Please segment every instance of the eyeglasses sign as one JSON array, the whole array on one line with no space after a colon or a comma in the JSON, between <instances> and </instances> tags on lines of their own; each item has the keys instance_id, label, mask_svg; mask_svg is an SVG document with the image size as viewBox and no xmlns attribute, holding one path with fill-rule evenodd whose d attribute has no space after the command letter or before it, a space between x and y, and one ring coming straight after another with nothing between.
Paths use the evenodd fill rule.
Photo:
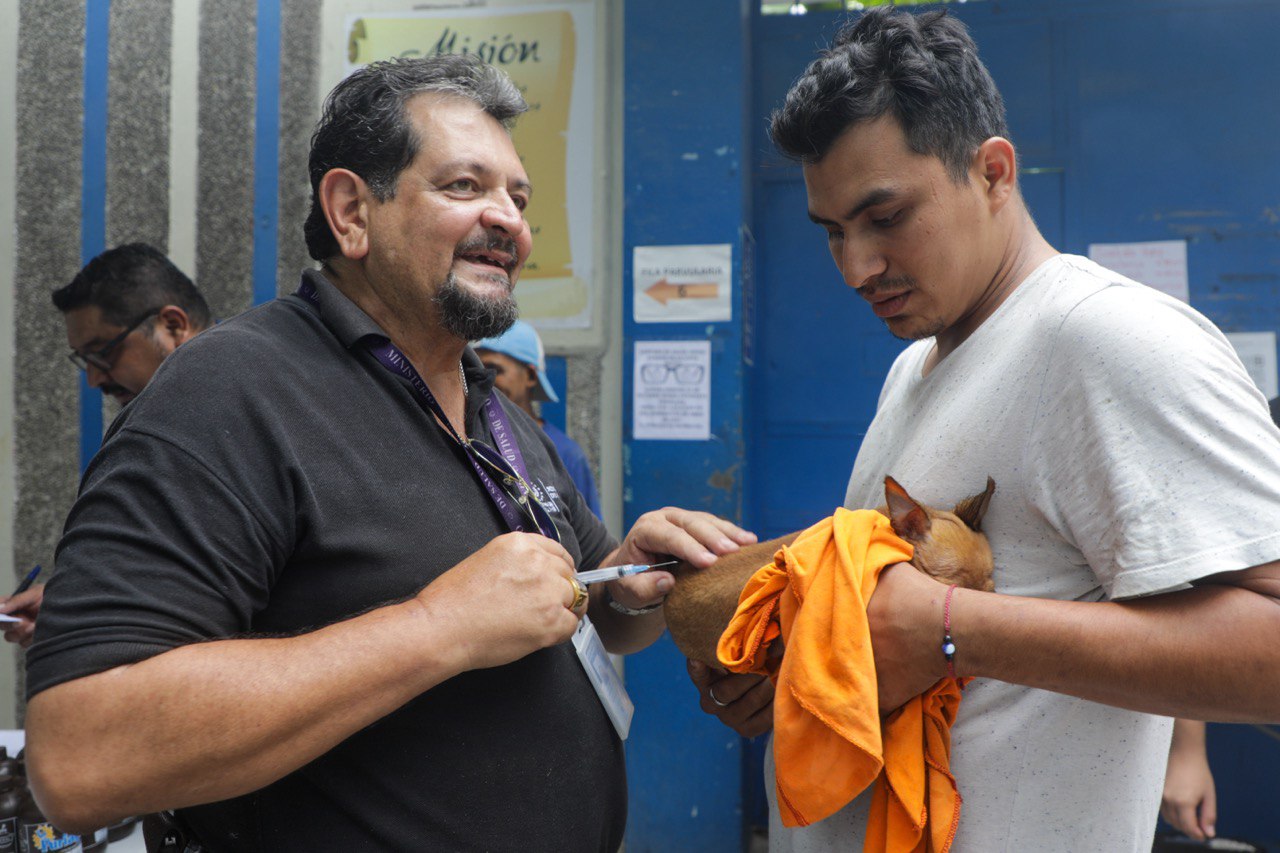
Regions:
<instances>
[{"instance_id":1,"label":"eyeglasses sign","mask_svg":"<svg viewBox=\"0 0 1280 853\"><path fill-rule=\"evenodd\" d=\"M665 383L673 375L678 384L690 385L700 383L705 373L704 366L700 364L676 364L648 363L641 366L641 375L645 383L652 385Z\"/></svg>"}]
</instances>

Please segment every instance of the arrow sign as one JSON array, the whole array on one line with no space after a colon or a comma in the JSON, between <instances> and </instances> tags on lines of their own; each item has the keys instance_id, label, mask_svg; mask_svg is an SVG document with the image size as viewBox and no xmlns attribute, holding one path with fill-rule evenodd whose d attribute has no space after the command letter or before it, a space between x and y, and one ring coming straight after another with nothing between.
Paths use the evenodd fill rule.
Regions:
<instances>
[{"instance_id":1,"label":"arrow sign","mask_svg":"<svg viewBox=\"0 0 1280 853\"><path fill-rule=\"evenodd\" d=\"M732 317L732 246L728 244L634 246L632 267L633 285L631 294L633 315L637 323L702 322L730 322Z\"/></svg>"},{"instance_id":2,"label":"arrow sign","mask_svg":"<svg viewBox=\"0 0 1280 853\"><path fill-rule=\"evenodd\" d=\"M666 278L662 278L644 291L647 295L664 305L673 299L716 299L719 295L719 284L710 282L679 284L669 282Z\"/></svg>"}]
</instances>

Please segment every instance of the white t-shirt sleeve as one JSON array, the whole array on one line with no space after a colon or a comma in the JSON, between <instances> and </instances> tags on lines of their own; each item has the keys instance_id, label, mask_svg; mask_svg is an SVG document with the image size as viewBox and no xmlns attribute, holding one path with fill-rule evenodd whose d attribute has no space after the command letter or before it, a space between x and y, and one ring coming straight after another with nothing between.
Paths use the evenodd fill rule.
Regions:
<instances>
[{"instance_id":1,"label":"white t-shirt sleeve","mask_svg":"<svg viewBox=\"0 0 1280 853\"><path fill-rule=\"evenodd\" d=\"M1254 386L1226 338L1191 308L1138 285L1119 284L1102 289L1075 305L1046 349L1049 364L1024 461L1034 475L1034 502L1056 530L1078 547L1110 597L1123 598L1165 591L1209 574L1243 569L1280 558L1280 433L1270 419L1266 401Z\"/></svg>"}]
</instances>

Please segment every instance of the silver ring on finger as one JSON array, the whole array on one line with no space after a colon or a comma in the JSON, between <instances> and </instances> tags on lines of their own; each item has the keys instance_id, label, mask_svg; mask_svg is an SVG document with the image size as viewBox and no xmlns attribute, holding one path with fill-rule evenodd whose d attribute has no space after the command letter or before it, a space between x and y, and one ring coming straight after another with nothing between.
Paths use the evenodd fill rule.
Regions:
<instances>
[{"instance_id":1,"label":"silver ring on finger","mask_svg":"<svg viewBox=\"0 0 1280 853\"><path fill-rule=\"evenodd\" d=\"M713 686L708 686L708 696L715 705L719 707L728 707L729 703L721 701L715 695Z\"/></svg>"}]
</instances>

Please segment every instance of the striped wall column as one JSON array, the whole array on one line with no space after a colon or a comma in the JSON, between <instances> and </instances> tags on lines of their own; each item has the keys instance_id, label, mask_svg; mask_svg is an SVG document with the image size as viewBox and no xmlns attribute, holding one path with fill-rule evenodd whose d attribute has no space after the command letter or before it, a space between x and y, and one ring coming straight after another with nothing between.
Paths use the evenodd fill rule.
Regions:
<instances>
[{"instance_id":1,"label":"striped wall column","mask_svg":"<svg viewBox=\"0 0 1280 853\"><path fill-rule=\"evenodd\" d=\"M256 19L256 0L222 0L200 4L199 63L200 71L197 264L199 285L216 316L226 318L241 312L252 304L254 122Z\"/></svg>"},{"instance_id":2,"label":"striped wall column","mask_svg":"<svg viewBox=\"0 0 1280 853\"><path fill-rule=\"evenodd\" d=\"M169 163L172 19L170 0L114 0L110 8L107 144L106 246L139 241L150 243L162 251L168 252L170 168Z\"/></svg>"},{"instance_id":3,"label":"striped wall column","mask_svg":"<svg viewBox=\"0 0 1280 853\"><path fill-rule=\"evenodd\" d=\"M51 564L54 546L76 489L79 467L79 374L67 360L65 331L48 294L78 270L81 261L86 15L85 0L42 0L19 3L17 89L16 204L16 271L14 289L15 351L14 461L16 470L13 553L6 570L10 579L36 563ZM21 691L21 680L13 678L13 667L5 666L6 681ZM9 703L0 703L0 721L10 712Z\"/></svg>"},{"instance_id":4,"label":"striped wall column","mask_svg":"<svg viewBox=\"0 0 1280 853\"><path fill-rule=\"evenodd\" d=\"M321 0L281 0L279 127L278 213L277 232L277 279L279 292L288 293L296 289L301 270L314 265L306 250L302 227L310 207L310 186L307 164L311 135L320 111L319 56Z\"/></svg>"},{"instance_id":5,"label":"striped wall column","mask_svg":"<svg viewBox=\"0 0 1280 853\"><path fill-rule=\"evenodd\" d=\"M11 22L11 26L0 26L0 189L0 202L0 579L7 580L12 574L16 474L14 405L16 400L14 366L16 321L16 197L12 189L17 183L17 134L18 0L0 0L0 21ZM4 700L13 692L12 657L12 652L0 656L0 726L11 726L13 722L11 703Z\"/></svg>"},{"instance_id":6,"label":"striped wall column","mask_svg":"<svg viewBox=\"0 0 1280 853\"><path fill-rule=\"evenodd\" d=\"M107 248L130 242L147 242L163 252L168 252L169 208L169 163L172 15L169 0L89 0L89 21L99 17L108 26L103 30L87 29L86 56L99 57L106 49L107 79L86 82L86 112L105 135L99 144L105 188L85 194L84 207L94 206L93 216L102 215L103 226L82 249L83 262ZM81 395L81 466L85 468L100 444L101 433L119 411L119 403L84 384ZM87 66L86 77L94 76L100 69ZM95 405L100 410L96 417L85 417Z\"/></svg>"}]
</instances>

